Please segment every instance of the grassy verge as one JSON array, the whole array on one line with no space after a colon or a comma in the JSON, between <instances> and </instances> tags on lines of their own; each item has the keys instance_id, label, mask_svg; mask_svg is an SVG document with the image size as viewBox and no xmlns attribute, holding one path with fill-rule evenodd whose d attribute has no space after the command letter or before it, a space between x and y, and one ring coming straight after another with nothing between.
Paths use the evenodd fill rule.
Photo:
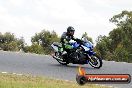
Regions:
<instances>
[{"instance_id":1,"label":"grassy verge","mask_svg":"<svg viewBox=\"0 0 132 88\"><path fill-rule=\"evenodd\" d=\"M60 80L51 79L43 77L35 77L22 75L20 76L21 75L6 74L0 74L0 88L107 88L109 87L105 87L93 85L90 84L90 85L87 84L83 86L79 86L79 85L73 82L69 82Z\"/></svg>"}]
</instances>

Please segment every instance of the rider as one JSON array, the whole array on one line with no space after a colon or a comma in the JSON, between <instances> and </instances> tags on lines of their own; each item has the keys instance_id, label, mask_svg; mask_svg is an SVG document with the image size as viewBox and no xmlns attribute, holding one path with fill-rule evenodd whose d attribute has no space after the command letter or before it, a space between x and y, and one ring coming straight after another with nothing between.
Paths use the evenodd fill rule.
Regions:
<instances>
[{"instance_id":1,"label":"rider","mask_svg":"<svg viewBox=\"0 0 132 88\"><path fill-rule=\"evenodd\" d=\"M72 26L70 26L67 28L67 32L63 32L62 36L61 37L61 42L64 50L68 53L70 53L71 50L73 50L73 48L71 44L68 42L71 40L75 40L73 41L80 42L81 44L81 40L76 38L74 38L74 34L75 30Z\"/></svg>"}]
</instances>

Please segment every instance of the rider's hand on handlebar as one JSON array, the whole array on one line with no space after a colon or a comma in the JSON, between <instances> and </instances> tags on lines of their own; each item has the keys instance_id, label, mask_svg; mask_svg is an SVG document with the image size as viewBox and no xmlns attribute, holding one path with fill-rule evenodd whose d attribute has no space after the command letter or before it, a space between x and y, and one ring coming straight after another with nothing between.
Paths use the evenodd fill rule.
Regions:
<instances>
[{"instance_id":1,"label":"rider's hand on handlebar","mask_svg":"<svg viewBox=\"0 0 132 88\"><path fill-rule=\"evenodd\" d=\"M80 44L83 44L83 41L79 39L76 39L76 42Z\"/></svg>"}]
</instances>

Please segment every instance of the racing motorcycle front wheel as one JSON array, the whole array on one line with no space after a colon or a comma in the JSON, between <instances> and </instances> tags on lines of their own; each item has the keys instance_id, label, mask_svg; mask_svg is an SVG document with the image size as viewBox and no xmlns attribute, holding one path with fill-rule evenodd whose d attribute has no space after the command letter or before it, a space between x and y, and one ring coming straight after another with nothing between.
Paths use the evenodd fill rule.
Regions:
<instances>
[{"instance_id":1,"label":"racing motorcycle front wheel","mask_svg":"<svg viewBox=\"0 0 132 88\"><path fill-rule=\"evenodd\" d=\"M102 63L102 58L101 58L96 54L94 55L92 55L89 61L89 64L93 67L98 69L102 67L103 61Z\"/></svg>"}]
</instances>

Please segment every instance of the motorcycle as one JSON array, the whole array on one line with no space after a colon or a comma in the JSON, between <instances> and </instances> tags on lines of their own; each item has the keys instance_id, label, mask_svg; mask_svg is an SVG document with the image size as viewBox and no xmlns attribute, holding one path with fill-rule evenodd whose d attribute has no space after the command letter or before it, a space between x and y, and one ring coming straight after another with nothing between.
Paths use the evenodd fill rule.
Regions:
<instances>
[{"instance_id":1,"label":"motorcycle","mask_svg":"<svg viewBox=\"0 0 132 88\"><path fill-rule=\"evenodd\" d=\"M103 61L102 63L102 58L101 58L96 54L97 53L93 51L94 46L93 45L90 41L86 40L88 39L84 37L82 38L81 39L82 43L78 42L70 42L70 44L71 44L73 48L71 52L69 53L68 53L65 51L64 50L61 43L55 42L50 46L54 49L53 50L52 57L57 60L60 64L65 65L70 64L68 63L77 64L89 64L93 67L99 69L101 66L102 68Z\"/></svg>"}]
</instances>

